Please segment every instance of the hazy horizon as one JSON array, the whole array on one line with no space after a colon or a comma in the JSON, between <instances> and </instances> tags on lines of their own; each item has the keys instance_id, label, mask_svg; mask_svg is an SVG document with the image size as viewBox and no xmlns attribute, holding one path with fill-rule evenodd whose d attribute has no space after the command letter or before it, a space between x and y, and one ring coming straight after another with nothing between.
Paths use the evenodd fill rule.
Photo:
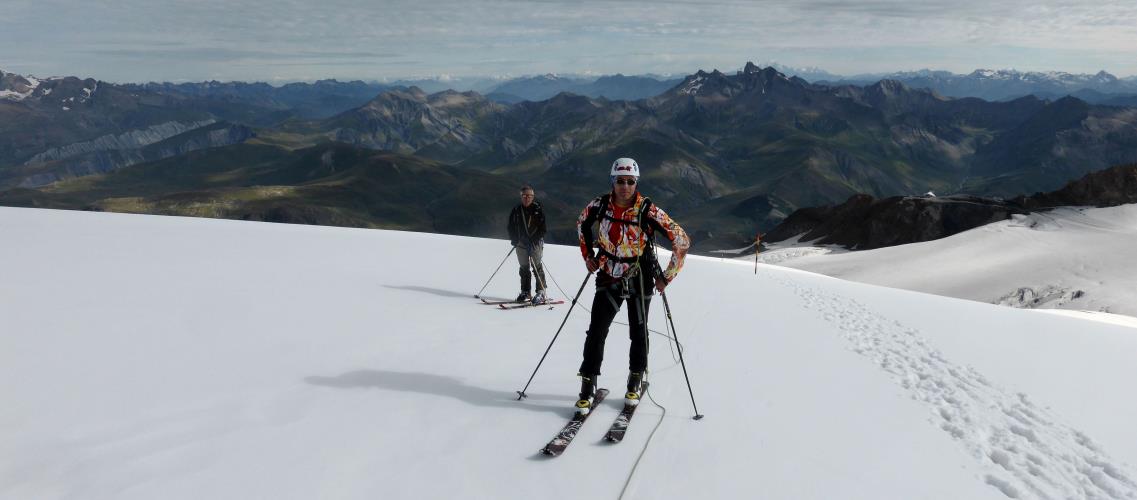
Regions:
<instances>
[{"instance_id":1,"label":"hazy horizon","mask_svg":"<svg viewBox=\"0 0 1137 500\"><path fill-rule=\"evenodd\" d=\"M128 84L165 83L173 84L215 82L224 83L266 83L277 87L293 83L312 83L322 80L335 80L341 82L361 81L368 84L388 85L429 81L442 83L453 82L465 84L462 89L481 87L491 88L494 83L523 78L532 78L549 75L565 78L582 79L593 79L607 76L650 77L661 81L682 78L701 70L709 72L715 70L728 74L733 74L743 69L745 63L736 67L726 68L699 67L685 72L665 73L635 73L619 72L599 74L556 72L510 75L470 75L466 76L446 75L416 75L382 78L359 78L328 76L309 79L283 79L271 81L264 79L227 80L211 79L145 80L110 80L92 75L76 74L54 74L48 75L17 71L0 66L2 72L40 79L60 78L65 77L92 78L114 84ZM904 69L893 71L843 75L828 71L824 68L783 66L787 68L829 73L836 77L849 80L879 78L892 74L928 71L950 71L934 68ZM965 72L951 72L958 75L966 75L978 70L1010 71L1048 73L1095 74L1099 71L1079 73L1061 70L1029 71L1012 68L975 68ZM1107 72L1120 79L1137 79L1137 75L1125 75L1114 73L1108 70L1098 70ZM754 63L763 68L782 63Z\"/></svg>"}]
</instances>

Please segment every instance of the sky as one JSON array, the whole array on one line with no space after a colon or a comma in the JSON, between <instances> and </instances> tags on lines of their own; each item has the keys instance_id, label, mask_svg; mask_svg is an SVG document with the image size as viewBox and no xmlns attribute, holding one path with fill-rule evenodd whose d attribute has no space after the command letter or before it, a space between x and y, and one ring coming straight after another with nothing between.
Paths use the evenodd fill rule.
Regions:
<instances>
[{"instance_id":1,"label":"sky","mask_svg":"<svg viewBox=\"0 0 1137 500\"><path fill-rule=\"evenodd\" d=\"M201 0L193 2L158 0L5 0L0 5L0 70L43 77L65 75L93 77L112 82L231 80L282 82L330 78L387 81L400 78L486 76L508 77L549 73L687 75L699 69L735 70L749 61L818 68L841 75L931 69L968 73L978 68L1094 73L1102 69L1121 77L1137 75L1137 3L1130 1L1011 1L963 0L956 2L865 0L853 2L830 0L634 0L612 1L574 0Z\"/></svg>"}]
</instances>

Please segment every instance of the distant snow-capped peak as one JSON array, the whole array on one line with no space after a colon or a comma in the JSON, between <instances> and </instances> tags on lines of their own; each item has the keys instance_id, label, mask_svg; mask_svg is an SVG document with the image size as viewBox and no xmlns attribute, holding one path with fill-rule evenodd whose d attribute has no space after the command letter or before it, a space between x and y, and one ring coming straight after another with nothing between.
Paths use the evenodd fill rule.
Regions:
<instances>
[{"instance_id":1,"label":"distant snow-capped peak","mask_svg":"<svg viewBox=\"0 0 1137 500\"><path fill-rule=\"evenodd\" d=\"M17 74L0 72L0 99L4 99L16 101L21 101L33 94L43 81L30 75L25 77Z\"/></svg>"},{"instance_id":2,"label":"distant snow-capped peak","mask_svg":"<svg viewBox=\"0 0 1137 500\"><path fill-rule=\"evenodd\" d=\"M1103 70L1095 74L1076 74L1060 71L1030 72L1022 72L1012 69L991 70L987 69L977 69L966 77L991 80L1018 81L1037 83L1072 84L1099 83L1111 83L1119 80L1115 76Z\"/></svg>"}]
</instances>

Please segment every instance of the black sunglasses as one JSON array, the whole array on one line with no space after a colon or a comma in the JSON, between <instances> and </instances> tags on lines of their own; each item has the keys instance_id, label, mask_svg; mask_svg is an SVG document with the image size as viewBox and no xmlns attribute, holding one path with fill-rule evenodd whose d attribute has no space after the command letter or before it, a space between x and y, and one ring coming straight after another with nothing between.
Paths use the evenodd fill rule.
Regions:
<instances>
[{"instance_id":1,"label":"black sunglasses","mask_svg":"<svg viewBox=\"0 0 1137 500\"><path fill-rule=\"evenodd\" d=\"M632 186L636 184L637 183L636 179L618 179L614 182L619 185L625 185Z\"/></svg>"}]
</instances>

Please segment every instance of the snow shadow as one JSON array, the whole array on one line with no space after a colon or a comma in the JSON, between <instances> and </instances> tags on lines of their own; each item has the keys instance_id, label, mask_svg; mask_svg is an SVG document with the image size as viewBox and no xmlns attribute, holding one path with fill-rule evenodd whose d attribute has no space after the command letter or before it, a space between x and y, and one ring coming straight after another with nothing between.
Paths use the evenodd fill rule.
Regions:
<instances>
[{"instance_id":1,"label":"snow shadow","mask_svg":"<svg viewBox=\"0 0 1137 500\"><path fill-rule=\"evenodd\" d=\"M528 394L526 401L556 401L557 405L535 404L518 401L516 392L487 389L466 384L457 378L433 374L379 370L356 370L332 377L318 376L305 377L305 382L312 385L345 389L373 388L435 395L456 399L475 406L498 407L563 414L570 410L572 395Z\"/></svg>"},{"instance_id":2,"label":"snow shadow","mask_svg":"<svg viewBox=\"0 0 1137 500\"><path fill-rule=\"evenodd\" d=\"M473 298L474 294L465 292L457 292L453 291L427 287L410 285L383 285L384 287L393 289L415 291L446 297Z\"/></svg>"}]
</instances>

